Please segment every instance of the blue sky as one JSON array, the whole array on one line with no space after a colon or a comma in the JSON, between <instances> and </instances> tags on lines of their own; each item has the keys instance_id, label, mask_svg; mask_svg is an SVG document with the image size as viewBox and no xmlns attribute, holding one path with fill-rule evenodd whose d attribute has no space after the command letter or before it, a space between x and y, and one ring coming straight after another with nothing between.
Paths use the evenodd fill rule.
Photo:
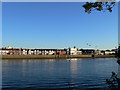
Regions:
<instances>
[{"instance_id":1,"label":"blue sky","mask_svg":"<svg viewBox=\"0 0 120 90\"><path fill-rule=\"evenodd\" d=\"M40 2L35 3L31 2L11 3L5 3L4 1L3 6L3 14L2 12L3 18L2 22L3 24L3 30L2 34L3 40L3 46L9 46L27 48L66 48L75 46L79 48L90 48L107 49L111 49L118 45L118 9L117 5L113 8L113 12L111 13L107 11L105 12L101 12L95 11L90 14L85 13L83 8L82 7L83 3L78 2L74 3L64 2L59 3L59 2L55 3L55 2L46 3ZM89 45L86 44L88 43Z\"/></svg>"}]
</instances>

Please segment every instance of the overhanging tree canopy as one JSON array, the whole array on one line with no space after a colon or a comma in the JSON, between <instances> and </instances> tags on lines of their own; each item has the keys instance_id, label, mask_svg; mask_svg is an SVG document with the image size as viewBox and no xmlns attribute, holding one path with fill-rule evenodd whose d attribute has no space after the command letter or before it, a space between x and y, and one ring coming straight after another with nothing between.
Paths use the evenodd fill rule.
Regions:
<instances>
[{"instance_id":1,"label":"overhanging tree canopy","mask_svg":"<svg viewBox=\"0 0 120 90\"><path fill-rule=\"evenodd\" d=\"M101 11L106 11L106 10L110 12L112 12L112 8L114 7L115 3L115 1L108 1L108 0L105 2L106 1L102 2L98 2L100 1L94 2L86 2L83 6L83 7L85 10L85 12L90 13L92 13L90 12L94 10Z\"/></svg>"}]
</instances>

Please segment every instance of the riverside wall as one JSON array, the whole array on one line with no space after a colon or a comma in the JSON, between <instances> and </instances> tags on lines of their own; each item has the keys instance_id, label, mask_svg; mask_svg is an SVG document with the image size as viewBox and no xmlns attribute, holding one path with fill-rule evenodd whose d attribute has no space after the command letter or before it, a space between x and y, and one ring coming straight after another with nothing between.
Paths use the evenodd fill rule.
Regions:
<instances>
[{"instance_id":1,"label":"riverside wall","mask_svg":"<svg viewBox=\"0 0 120 90\"><path fill-rule=\"evenodd\" d=\"M95 56L91 55L2 55L2 59L60 59L73 58L115 58L115 55L93 55Z\"/></svg>"}]
</instances>

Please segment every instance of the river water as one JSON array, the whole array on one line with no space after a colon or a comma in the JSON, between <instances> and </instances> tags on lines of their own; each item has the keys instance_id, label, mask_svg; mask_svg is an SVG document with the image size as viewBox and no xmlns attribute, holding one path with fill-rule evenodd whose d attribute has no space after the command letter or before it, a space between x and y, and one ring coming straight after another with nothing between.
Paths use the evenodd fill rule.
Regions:
<instances>
[{"instance_id":1,"label":"river water","mask_svg":"<svg viewBox=\"0 0 120 90\"><path fill-rule=\"evenodd\" d=\"M116 63L117 59L115 58L83 58L79 59L61 59L55 60L57 59L38 60L34 59L35 60L7 60L7 59L2 61L2 76L3 80L2 87L5 88L9 89L12 88L12 89L19 88L33 88L31 89L40 88L108 88L106 83L105 80L109 78L110 78L112 70L113 71L117 73L118 73L118 64Z\"/></svg>"}]
</instances>

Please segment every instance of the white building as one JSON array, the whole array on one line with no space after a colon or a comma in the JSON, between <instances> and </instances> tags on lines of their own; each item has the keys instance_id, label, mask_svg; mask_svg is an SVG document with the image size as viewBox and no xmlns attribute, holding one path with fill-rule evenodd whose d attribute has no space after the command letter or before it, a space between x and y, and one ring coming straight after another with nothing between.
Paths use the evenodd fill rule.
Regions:
<instances>
[{"instance_id":1,"label":"white building","mask_svg":"<svg viewBox=\"0 0 120 90\"><path fill-rule=\"evenodd\" d=\"M49 51L49 55L51 55L55 54L55 51L51 50Z\"/></svg>"},{"instance_id":2,"label":"white building","mask_svg":"<svg viewBox=\"0 0 120 90\"><path fill-rule=\"evenodd\" d=\"M70 55L77 55L77 51L79 50L75 47L73 48L69 48L68 53Z\"/></svg>"},{"instance_id":3,"label":"white building","mask_svg":"<svg viewBox=\"0 0 120 90\"><path fill-rule=\"evenodd\" d=\"M82 55L82 51L81 50L77 50L77 55Z\"/></svg>"},{"instance_id":4,"label":"white building","mask_svg":"<svg viewBox=\"0 0 120 90\"><path fill-rule=\"evenodd\" d=\"M8 49L13 49L13 47L11 46L8 46L4 48Z\"/></svg>"},{"instance_id":5,"label":"white building","mask_svg":"<svg viewBox=\"0 0 120 90\"><path fill-rule=\"evenodd\" d=\"M113 55L117 52L110 50L106 50L105 53L105 55Z\"/></svg>"},{"instance_id":6,"label":"white building","mask_svg":"<svg viewBox=\"0 0 120 90\"><path fill-rule=\"evenodd\" d=\"M0 50L0 55L6 55L10 52L8 50Z\"/></svg>"},{"instance_id":7,"label":"white building","mask_svg":"<svg viewBox=\"0 0 120 90\"><path fill-rule=\"evenodd\" d=\"M27 55L27 50L25 49L23 49L22 53L23 55Z\"/></svg>"},{"instance_id":8,"label":"white building","mask_svg":"<svg viewBox=\"0 0 120 90\"><path fill-rule=\"evenodd\" d=\"M101 53L101 50L95 50L94 54L97 55L103 55L103 53Z\"/></svg>"}]
</instances>

